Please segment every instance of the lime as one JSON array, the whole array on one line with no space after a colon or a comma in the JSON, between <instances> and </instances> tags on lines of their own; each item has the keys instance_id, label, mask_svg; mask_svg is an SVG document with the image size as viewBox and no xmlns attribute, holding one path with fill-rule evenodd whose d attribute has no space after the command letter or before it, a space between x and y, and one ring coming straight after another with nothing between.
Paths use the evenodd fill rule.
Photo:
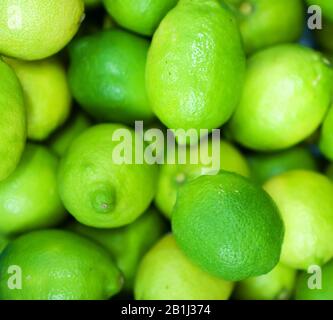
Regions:
<instances>
[{"instance_id":1,"label":"lime","mask_svg":"<svg viewBox=\"0 0 333 320\"><path fill-rule=\"evenodd\" d=\"M54 152L59 156L63 156L73 141L77 137L91 125L89 118L82 112L77 112L79 113L74 114L68 123L62 128L55 133L51 138L49 142L50 149Z\"/></svg>"},{"instance_id":2,"label":"lime","mask_svg":"<svg viewBox=\"0 0 333 320\"><path fill-rule=\"evenodd\" d=\"M161 236L165 230L165 225L161 216L154 209L150 209L134 222L124 227L113 229L97 229L85 226L76 222L68 226L70 229L97 242L108 250L114 258L116 264L123 274L125 279L124 288L127 291L132 291L134 284L134 279L140 262L143 256L150 248Z\"/></svg>"},{"instance_id":3,"label":"lime","mask_svg":"<svg viewBox=\"0 0 333 320\"><path fill-rule=\"evenodd\" d=\"M143 213L149 206L154 197L157 172L157 165L137 164L134 160L123 163L119 160L125 160L129 157L118 159L118 153L124 153L133 156L130 148L135 151L135 131L124 126L113 124L100 124L88 129L75 139L62 159L59 171L59 185L60 195L67 210L81 223L89 226L103 228L119 227L131 223ZM115 140L114 137L125 132L128 137L121 142Z\"/></svg>"},{"instance_id":4,"label":"lime","mask_svg":"<svg viewBox=\"0 0 333 320\"><path fill-rule=\"evenodd\" d=\"M16 76L12 69L0 59L0 81L1 85L0 102L0 156L1 160L0 165L0 181L1 181L10 175L16 167L23 151L26 137L26 121L24 103L22 89Z\"/></svg>"},{"instance_id":5,"label":"lime","mask_svg":"<svg viewBox=\"0 0 333 320\"><path fill-rule=\"evenodd\" d=\"M241 101L231 121L231 130L235 139L242 144L252 149L265 151L283 149L294 145L308 137L318 128L324 117L330 102L333 77L333 70L328 60L318 53L309 48L298 45L281 45L260 51L249 59L246 79Z\"/></svg>"},{"instance_id":6,"label":"lime","mask_svg":"<svg viewBox=\"0 0 333 320\"><path fill-rule=\"evenodd\" d=\"M224 280L213 276L194 265L187 258L178 247L173 236L169 234L159 241L144 257L140 265L136 279L135 286L135 299L140 300L225 300L229 298L233 288L233 283Z\"/></svg>"},{"instance_id":7,"label":"lime","mask_svg":"<svg viewBox=\"0 0 333 320\"><path fill-rule=\"evenodd\" d=\"M9 242L9 240L4 236L0 234L0 255L1 253L5 248Z\"/></svg>"},{"instance_id":8,"label":"lime","mask_svg":"<svg viewBox=\"0 0 333 320\"><path fill-rule=\"evenodd\" d=\"M108 0L104 0L105 7L109 13L119 25L130 30L150 37L154 32L162 19L167 13L171 9L175 6L178 0Z\"/></svg>"},{"instance_id":9,"label":"lime","mask_svg":"<svg viewBox=\"0 0 333 320\"><path fill-rule=\"evenodd\" d=\"M29 233L21 236L10 243L0 256L0 296L0 300L87 300L108 299L121 290L122 277L109 254L102 248L89 240L70 232L61 230L43 230ZM13 290L9 288L10 279L9 268L14 265L20 268L22 285L20 289Z\"/></svg>"},{"instance_id":10,"label":"lime","mask_svg":"<svg viewBox=\"0 0 333 320\"><path fill-rule=\"evenodd\" d=\"M326 0L306 0L309 6L310 5L317 5L321 7L323 15L325 17L333 22L333 5L332 1Z\"/></svg>"},{"instance_id":11,"label":"lime","mask_svg":"<svg viewBox=\"0 0 333 320\"><path fill-rule=\"evenodd\" d=\"M66 120L69 114L71 103L71 97L67 82L65 69L57 59L54 58L45 60L33 62L28 62L11 59L4 59L15 71L22 85L27 111L28 138L35 140L44 140L57 128Z\"/></svg>"},{"instance_id":12,"label":"lime","mask_svg":"<svg viewBox=\"0 0 333 320\"><path fill-rule=\"evenodd\" d=\"M329 110L325 119L322 126L321 131L319 145L321 151L328 159L333 160L333 104L332 106Z\"/></svg>"},{"instance_id":13,"label":"lime","mask_svg":"<svg viewBox=\"0 0 333 320\"><path fill-rule=\"evenodd\" d=\"M81 22L84 16L84 5L82 0L6 0L2 0L0 4L0 52L5 55L25 60L32 60L43 59L56 53L62 49L72 38L78 29Z\"/></svg>"},{"instance_id":14,"label":"lime","mask_svg":"<svg viewBox=\"0 0 333 320\"><path fill-rule=\"evenodd\" d=\"M244 46L247 53L252 53L261 49L277 44L297 41L302 35L304 23L304 6L302 0L281 0L277 1L257 0L223 0L228 4L235 13L238 19L242 37L244 42Z\"/></svg>"},{"instance_id":15,"label":"lime","mask_svg":"<svg viewBox=\"0 0 333 320\"><path fill-rule=\"evenodd\" d=\"M258 186L247 179L237 174L226 172L222 172L214 176L202 176L187 183L179 190L176 204L172 213L172 227L176 240L180 247L191 260L210 273L228 280L237 281L267 273L272 270L279 260L284 231L284 227L277 208L269 195Z\"/></svg>"},{"instance_id":16,"label":"lime","mask_svg":"<svg viewBox=\"0 0 333 320\"><path fill-rule=\"evenodd\" d=\"M69 80L73 95L82 107L93 116L98 119L130 123L135 120L144 120L151 119L153 116L148 100L145 87L145 69L147 53L149 46L148 40L121 30L112 29L76 39L70 46L71 62L69 73Z\"/></svg>"},{"instance_id":17,"label":"lime","mask_svg":"<svg viewBox=\"0 0 333 320\"><path fill-rule=\"evenodd\" d=\"M186 182L203 174L210 170L210 168L214 161L207 162L206 157L200 158L198 163L194 164L190 162L191 158L191 154L199 154L201 148L208 148L210 155L212 150L212 141L205 140L202 144L195 146L179 149L180 152L186 156L186 164L182 164L178 162L175 164L170 164L166 163L161 166L160 171L155 199L155 202L158 208L164 213L166 217L170 218L172 210L176 201L177 193L178 189ZM249 170L247 162L241 153L231 144L225 141L220 141L220 153L215 155L219 159L214 159L219 161L219 169L238 173L245 176L249 176ZM177 152L176 156L176 160L178 159L179 155ZM203 171L205 169L208 171Z\"/></svg>"},{"instance_id":18,"label":"lime","mask_svg":"<svg viewBox=\"0 0 333 320\"><path fill-rule=\"evenodd\" d=\"M321 288L313 288L311 284L316 284L315 281L316 274L312 273L302 272L299 276L296 287L296 291L295 296L296 300L333 300L333 260L332 260L326 264L321 268L320 273L320 284Z\"/></svg>"},{"instance_id":19,"label":"lime","mask_svg":"<svg viewBox=\"0 0 333 320\"><path fill-rule=\"evenodd\" d=\"M0 182L0 233L9 234L27 231L33 229L53 226L62 221L65 216L65 211L57 191L56 173L58 162L55 156L43 146L28 144L25 149L21 161L16 169L7 179Z\"/></svg>"},{"instance_id":20,"label":"lime","mask_svg":"<svg viewBox=\"0 0 333 320\"><path fill-rule=\"evenodd\" d=\"M306 269L312 264L322 265L333 257L333 185L329 179L323 175L315 172L302 170L295 170L273 177L263 186L275 201L279 209L285 225L285 236L281 256L281 262L290 267L297 269Z\"/></svg>"},{"instance_id":21,"label":"lime","mask_svg":"<svg viewBox=\"0 0 333 320\"><path fill-rule=\"evenodd\" d=\"M148 57L146 72L146 83L148 95L154 111L157 116L169 129L211 129L219 127L229 119L239 101L245 66L245 60L240 37L236 21L228 10L221 7L217 0L180 0L176 7L170 11L162 21L154 35Z\"/></svg>"},{"instance_id":22,"label":"lime","mask_svg":"<svg viewBox=\"0 0 333 320\"><path fill-rule=\"evenodd\" d=\"M264 275L259 276L246 279L238 283L235 290L235 298L243 300L285 300L289 299L293 291L295 283L296 277L296 270L290 268L283 265L284 264L279 263L272 271Z\"/></svg>"},{"instance_id":23,"label":"lime","mask_svg":"<svg viewBox=\"0 0 333 320\"><path fill-rule=\"evenodd\" d=\"M303 169L316 171L318 168L317 164L313 156L308 148L301 146L297 146L282 151L271 153L252 153L248 158L252 176L255 181L262 184L272 177L280 174L285 172L297 169Z\"/></svg>"}]
</instances>

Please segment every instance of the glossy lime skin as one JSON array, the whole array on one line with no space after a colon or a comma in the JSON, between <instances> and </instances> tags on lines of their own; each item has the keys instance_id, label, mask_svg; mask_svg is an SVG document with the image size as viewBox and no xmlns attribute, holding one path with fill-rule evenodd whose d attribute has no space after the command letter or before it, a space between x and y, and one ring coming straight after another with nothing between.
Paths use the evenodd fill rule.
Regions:
<instances>
[{"instance_id":1,"label":"glossy lime skin","mask_svg":"<svg viewBox=\"0 0 333 320\"><path fill-rule=\"evenodd\" d=\"M333 22L333 5L332 1L322 0L306 0L308 5L316 5L320 6L322 10L322 14L328 19Z\"/></svg>"},{"instance_id":2,"label":"glossy lime skin","mask_svg":"<svg viewBox=\"0 0 333 320\"><path fill-rule=\"evenodd\" d=\"M279 209L285 226L285 236L282 249L281 258L282 263L292 268L306 270L311 264L322 265L329 261L333 256L333 183L325 176L316 172L301 170L294 170L274 177L265 183L264 188L272 197Z\"/></svg>"},{"instance_id":3,"label":"glossy lime skin","mask_svg":"<svg viewBox=\"0 0 333 320\"><path fill-rule=\"evenodd\" d=\"M138 300L202 300L224 300L228 299L233 288L233 283L211 275L202 270L191 262L183 253L179 248L175 241L173 236L170 234L160 240L144 257L140 265L136 279L135 288L135 298Z\"/></svg>"},{"instance_id":4,"label":"glossy lime skin","mask_svg":"<svg viewBox=\"0 0 333 320\"><path fill-rule=\"evenodd\" d=\"M115 29L105 31L92 34L93 35L82 37L74 41L70 47L71 62L68 77L73 96L86 111L94 117L106 121L118 121L127 123L131 123L135 120L145 120L153 118L153 114L147 96L145 86L145 70L147 54L149 46L148 40L121 30Z\"/></svg>"},{"instance_id":5,"label":"glossy lime skin","mask_svg":"<svg viewBox=\"0 0 333 320\"><path fill-rule=\"evenodd\" d=\"M0 233L7 234L11 234L24 232L39 228L55 226L65 218L65 210L58 195L57 182L57 174L58 160L48 149L43 146L32 144L27 144L19 164L14 172L6 179L0 182Z\"/></svg>"},{"instance_id":6,"label":"glossy lime skin","mask_svg":"<svg viewBox=\"0 0 333 320\"><path fill-rule=\"evenodd\" d=\"M119 25L125 28L143 35L148 36L152 35L167 12L175 6L178 0L104 0L104 4L108 12Z\"/></svg>"},{"instance_id":7,"label":"glossy lime skin","mask_svg":"<svg viewBox=\"0 0 333 320\"><path fill-rule=\"evenodd\" d=\"M17 77L12 69L0 59L0 81L1 85L0 104L0 155L1 159L0 168L0 181L1 181L8 177L15 169L20 159L24 148L26 137L26 114L22 90L22 88Z\"/></svg>"},{"instance_id":8,"label":"glossy lime skin","mask_svg":"<svg viewBox=\"0 0 333 320\"><path fill-rule=\"evenodd\" d=\"M319 145L321 151L324 155L326 157L330 160L333 160L333 104L332 106L328 112L321 128L321 131Z\"/></svg>"},{"instance_id":9,"label":"glossy lime skin","mask_svg":"<svg viewBox=\"0 0 333 320\"><path fill-rule=\"evenodd\" d=\"M229 119L239 101L244 76L245 60L240 37L236 21L228 10L221 7L216 0L195 1L187 0L180 0L176 7L170 11L162 21L154 35L148 56L146 72L146 83L148 95L153 109L158 118L170 129L211 129L219 127Z\"/></svg>"},{"instance_id":10,"label":"glossy lime skin","mask_svg":"<svg viewBox=\"0 0 333 320\"><path fill-rule=\"evenodd\" d=\"M254 184L249 180L237 174L226 172L222 172L214 176L202 176L185 184L179 191L176 204L172 213L172 229L176 240L180 247L189 258L203 269L212 274L227 280L236 281L264 274L272 270L279 261L284 232L284 227L277 208L270 196L258 186Z\"/></svg>"},{"instance_id":11,"label":"glossy lime skin","mask_svg":"<svg viewBox=\"0 0 333 320\"><path fill-rule=\"evenodd\" d=\"M0 271L2 275L0 282L0 300L95 300L108 299L121 290L122 282L122 277L109 254L101 247L87 239L70 232L61 230L43 230L25 234L11 242L0 256ZM10 290L7 283L9 276L7 270L12 264L20 267L22 271L22 290Z\"/></svg>"},{"instance_id":12,"label":"glossy lime skin","mask_svg":"<svg viewBox=\"0 0 333 320\"><path fill-rule=\"evenodd\" d=\"M304 23L304 6L302 0L281 0L277 1L263 0L221 0L230 5L238 20L242 37L244 43L245 51L249 54L276 44L294 42L298 40L302 35Z\"/></svg>"},{"instance_id":13,"label":"glossy lime skin","mask_svg":"<svg viewBox=\"0 0 333 320\"><path fill-rule=\"evenodd\" d=\"M280 45L262 51L252 56L248 61L248 67L241 102L231 120L230 125L232 134L237 141L248 148L261 151L273 151L291 147L311 135L320 125L330 104L333 79L333 70L329 61L320 54L308 48L297 45Z\"/></svg>"}]
</instances>

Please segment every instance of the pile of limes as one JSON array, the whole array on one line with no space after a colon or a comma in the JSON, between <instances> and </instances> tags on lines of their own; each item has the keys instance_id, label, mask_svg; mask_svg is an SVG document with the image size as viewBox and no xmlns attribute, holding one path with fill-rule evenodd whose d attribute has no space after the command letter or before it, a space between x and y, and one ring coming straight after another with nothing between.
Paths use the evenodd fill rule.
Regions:
<instances>
[{"instance_id":1,"label":"pile of limes","mask_svg":"<svg viewBox=\"0 0 333 320\"><path fill-rule=\"evenodd\" d=\"M116 298L155 299L333 299L333 0L74 0L0 0L0 300L16 299L87 299L91 300ZM168 153L173 145L173 162Z\"/></svg>"}]
</instances>

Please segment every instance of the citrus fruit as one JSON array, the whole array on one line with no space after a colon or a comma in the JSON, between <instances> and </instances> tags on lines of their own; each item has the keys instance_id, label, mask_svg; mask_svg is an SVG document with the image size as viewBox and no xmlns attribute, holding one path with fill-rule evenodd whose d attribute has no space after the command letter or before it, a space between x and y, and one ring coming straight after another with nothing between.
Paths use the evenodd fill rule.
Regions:
<instances>
[{"instance_id":1,"label":"citrus fruit","mask_svg":"<svg viewBox=\"0 0 333 320\"><path fill-rule=\"evenodd\" d=\"M68 123L62 128L56 132L51 138L49 142L50 149L54 152L59 156L63 156L75 138L79 136L85 130L90 127L91 123L88 117L82 112L77 112L79 113L74 114Z\"/></svg>"},{"instance_id":2,"label":"citrus fruit","mask_svg":"<svg viewBox=\"0 0 333 320\"><path fill-rule=\"evenodd\" d=\"M270 194L275 201L280 211L285 227L285 237L282 249L281 258L281 262L290 267L297 269L306 269L312 264L323 265L333 257L333 183L325 176L315 172L302 170L296 170L284 173L269 180L264 186L265 190Z\"/></svg>"},{"instance_id":3,"label":"citrus fruit","mask_svg":"<svg viewBox=\"0 0 333 320\"><path fill-rule=\"evenodd\" d=\"M0 257L0 272L2 276L0 280L0 300L87 300L108 299L121 290L122 277L109 254L101 247L89 240L73 233L61 230L43 230L24 234L10 243ZM8 268L13 265L18 266L21 270L22 289L12 290L8 287Z\"/></svg>"},{"instance_id":4,"label":"citrus fruit","mask_svg":"<svg viewBox=\"0 0 333 320\"><path fill-rule=\"evenodd\" d=\"M8 177L15 169L19 161L24 148L26 136L26 118L24 102L21 86L15 74L11 68L0 59L0 81L1 85L0 102L0 156L1 160L0 165L0 181Z\"/></svg>"},{"instance_id":5,"label":"citrus fruit","mask_svg":"<svg viewBox=\"0 0 333 320\"><path fill-rule=\"evenodd\" d=\"M325 17L333 22L333 5L332 1L324 0L306 0L308 5L318 5L322 9L322 13L324 16Z\"/></svg>"},{"instance_id":6,"label":"citrus fruit","mask_svg":"<svg viewBox=\"0 0 333 320\"><path fill-rule=\"evenodd\" d=\"M121 163L117 158L118 153L125 153L132 157L132 150L135 150L135 138L136 132L122 125L110 124L102 124L91 127L85 131L77 138L73 142L62 159L59 170L59 185L60 195L67 210L81 223L89 226L103 228L119 227L131 223L143 213L149 206L154 197L157 171L157 165L140 164L132 163ZM123 133L130 137L120 142L113 138L118 134Z\"/></svg>"},{"instance_id":7,"label":"citrus fruit","mask_svg":"<svg viewBox=\"0 0 333 320\"><path fill-rule=\"evenodd\" d=\"M272 271L266 274L256 277L249 278L242 281L237 284L235 291L235 298L242 300L285 300L289 299L293 291L295 283L296 277L296 270L285 266L279 263Z\"/></svg>"},{"instance_id":8,"label":"citrus fruit","mask_svg":"<svg viewBox=\"0 0 333 320\"><path fill-rule=\"evenodd\" d=\"M187 183L179 190L176 203L172 213L172 228L177 242L186 255L204 270L227 280L237 281L267 273L272 270L279 260L284 231L283 224L276 206L268 194L249 180L237 174L226 172L222 172L214 176L202 176Z\"/></svg>"},{"instance_id":9,"label":"citrus fruit","mask_svg":"<svg viewBox=\"0 0 333 320\"><path fill-rule=\"evenodd\" d=\"M130 123L135 120L144 120L151 119L153 116L148 100L145 87L145 69L147 53L149 46L149 41L122 30L113 29L96 33L75 40L70 47L71 62L69 70L69 82L74 96L81 106L94 117L105 121L109 120Z\"/></svg>"},{"instance_id":10,"label":"citrus fruit","mask_svg":"<svg viewBox=\"0 0 333 320\"><path fill-rule=\"evenodd\" d=\"M119 25L125 28L143 35L150 36L154 33L160 22L167 12L175 6L178 0L104 0L104 4L108 12Z\"/></svg>"},{"instance_id":11,"label":"citrus fruit","mask_svg":"<svg viewBox=\"0 0 333 320\"><path fill-rule=\"evenodd\" d=\"M333 160L333 104L332 106L329 110L325 119L322 126L321 131L319 145L321 151L328 159Z\"/></svg>"},{"instance_id":12,"label":"citrus fruit","mask_svg":"<svg viewBox=\"0 0 333 320\"><path fill-rule=\"evenodd\" d=\"M161 166L158 181L155 202L157 206L166 217L170 218L172 210L176 201L178 188L188 181L206 173L210 170L213 170L212 165L214 164L214 160L209 162L205 154L205 156L199 158L197 163L191 162L191 154L199 154L201 148L208 148L209 154L212 152L212 147L214 142L205 140L203 143L195 146L185 148L177 149L186 156L186 163L184 164L178 161L176 164L166 163ZM247 162L241 153L231 144L225 141L220 141L220 152L213 156L218 157L218 170L219 172L220 169L241 174L245 176L249 176L249 170ZM176 160L178 159L179 155L177 151Z\"/></svg>"},{"instance_id":13,"label":"citrus fruit","mask_svg":"<svg viewBox=\"0 0 333 320\"><path fill-rule=\"evenodd\" d=\"M57 191L57 183L56 174L58 162L55 156L43 146L31 144L27 144L20 162L15 171L6 179L0 182L0 233L9 234L23 232L38 228L53 226L63 220L65 216L65 211Z\"/></svg>"},{"instance_id":14,"label":"citrus fruit","mask_svg":"<svg viewBox=\"0 0 333 320\"><path fill-rule=\"evenodd\" d=\"M62 125L69 115L71 103L71 97L67 82L66 73L64 68L58 60L52 59L30 62L11 59L4 59L14 70L22 85L27 113L27 130L28 138L35 140L44 140L57 128Z\"/></svg>"},{"instance_id":15,"label":"citrus fruit","mask_svg":"<svg viewBox=\"0 0 333 320\"><path fill-rule=\"evenodd\" d=\"M330 102L333 77L333 70L328 60L319 53L311 49L297 45L289 44L269 48L255 54L249 59L247 73L241 102L231 120L231 131L235 139L243 145L252 149L266 151L282 149L293 146L308 137L318 128L324 117Z\"/></svg>"},{"instance_id":16,"label":"citrus fruit","mask_svg":"<svg viewBox=\"0 0 333 320\"><path fill-rule=\"evenodd\" d=\"M32 60L43 59L56 53L62 49L72 38L78 29L81 22L84 16L84 5L82 0L16 0L2 0L0 4L0 53L9 56L25 60Z\"/></svg>"},{"instance_id":17,"label":"citrus fruit","mask_svg":"<svg viewBox=\"0 0 333 320\"><path fill-rule=\"evenodd\" d=\"M170 11L162 21L154 35L148 55L146 74L146 83L148 95L154 111L157 116L169 129L211 129L219 127L229 119L239 101L240 91L242 87L245 68L245 59L237 24L231 13L220 5L217 0L180 0L175 8Z\"/></svg>"},{"instance_id":18,"label":"citrus fruit","mask_svg":"<svg viewBox=\"0 0 333 320\"><path fill-rule=\"evenodd\" d=\"M304 23L304 6L302 0L281 0L277 1L257 0L224 0L228 4L236 15L238 21L246 52L251 53L267 47L281 43L294 42L298 40L302 34Z\"/></svg>"},{"instance_id":19,"label":"citrus fruit","mask_svg":"<svg viewBox=\"0 0 333 320\"><path fill-rule=\"evenodd\" d=\"M0 236L0 255L1 253L5 248L7 245L9 241L8 240L5 236L1 235Z\"/></svg>"},{"instance_id":20,"label":"citrus fruit","mask_svg":"<svg viewBox=\"0 0 333 320\"><path fill-rule=\"evenodd\" d=\"M170 234L160 240L144 257L140 265L136 279L135 286L135 299L140 300L224 300L229 298L233 288L233 283L213 276L200 269L189 260L178 247L173 236Z\"/></svg>"},{"instance_id":21,"label":"citrus fruit","mask_svg":"<svg viewBox=\"0 0 333 320\"><path fill-rule=\"evenodd\" d=\"M250 167L252 176L254 180L261 184L262 184L272 177L280 174L285 172L297 169L303 169L316 171L318 168L317 164L309 149L305 147L301 146L297 146L285 150L272 153L253 153L249 155L248 160Z\"/></svg>"},{"instance_id":22,"label":"citrus fruit","mask_svg":"<svg viewBox=\"0 0 333 320\"><path fill-rule=\"evenodd\" d=\"M309 287L309 284L312 284L311 277L316 276L315 273L308 273L304 271L299 275L297 282L295 296L295 300L333 300L333 290L332 292L333 284L333 259L321 268L320 276L320 280L321 288L313 288Z\"/></svg>"},{"instance_id":23,"label":"citrus fruit","mask_svg":"<svg viewBox=\"0 0 333 320\"><path fill-rule=\"evenodd\" d=\"M161 236L166 228L162 218L154 209L149 209L148 211L132 223L124 227L112 229L98 229L85 226L76 222L68 226L70 229L97 242L108 250L114 258L116 264L123 274L125 279L124 288L127 292L133 289L135 275L139 264L143 256L150 248Z\"/></svg>"}]
</instances>

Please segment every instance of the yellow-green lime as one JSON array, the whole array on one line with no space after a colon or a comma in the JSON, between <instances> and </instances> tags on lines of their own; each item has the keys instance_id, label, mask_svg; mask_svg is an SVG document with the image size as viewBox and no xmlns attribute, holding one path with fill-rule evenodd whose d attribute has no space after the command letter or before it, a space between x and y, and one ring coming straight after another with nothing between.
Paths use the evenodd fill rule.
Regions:
<instances>
[{"instance_id":1,"label":"yellow-green lime","mask_svg":"<svg viewBox=\"0 0 333 320\"><path fill-rule=\"evenodd\" d=\"M186 183L179 190L175 207L172 212L172 228L177 242L182 250L193 262L212 274L228 280L237 281L267 273L272 270L279 261L284 232L284 227L276 205L268 194L259 186L253 183L248 179L237 174L224 171L214 176L202 176Z\"/></svg>"},{"instance_id":2,"label":"yellow-green lime","mask_svg":"<svg viewBox=\"0 0 333 320\"><path fill-rule=\"evenodd\" d=\"M333 160L333 104L332 106L328 112L321 128L320 138L319 143L320 150L324 155L326 157L331 160Z\"/></svg>"},{"instance_id":3,"label":"yellow-green lime","mask_svg":"<svg viewBox=\"0 0 333 320\"><path fill-rule=\"evenodd\" d=\"M333 70L330 62L319 53L311 49L294 44L289 44L272 47L259 52L252 56L248 61L248 67L241 102L231 120L230 127L234 138L243 145L252 149L266 151L272 151L290 147L309 137L320 125L330 104L333 79Z\"/></svg>"},{"instance_id":4,"label":"yellow-green lime","mask_svg":"<svg viewBox=\"0 0 333 320\"><path fill-rule=\"evenodd\" d=\"M165 16L154 35L148 56L146 72L146 85L148 94L153 110L157 116L169 129L209 129L218 128L228 120L239 101L245 70L245 59L237 23L230 12L219 4L217 0L180 0L176 6Z\"/></svg>"},{"instance_id":5,"label":"yellow-green lime","mask_svg":"<svg viewBox=\"0 0 333 320\"><path fill-rule=\"evenodd\" d=\"M22 84L27 112L27 130L28 138L34 140L44 140L56 129L65 122L69 114L71 105L71 97L67 81L66 73L65 69L60 62L55 58L45 60L29 62L11 59L4 59L14 70Z\"/></svg>"},{"instance_id":6,"label":"yellow-green lime","mask_svg":"<svg viewBox=\"0 0 333 320\"><path fill-rule=\"evenodd\" d=\"M285 238L283 244L281 256L281 262L286 265L292 268L306 270L310 265L315 264L322 265L329 261L333 256L333 184L328 178L321 174L315 172L302 170L296 170L281 174L269 180L264 186L265 190L270 194L276 203L280 211L285 227Z\"/></svg>"},{"instance_id":7,"label":"yellow-green lime","mask_svg":"<svg viewBox=\"0 0 333 320\"><path fill-rule=\"evenodd\" d=\"M173 236L170 234L160 240L144 257L140 265L136 279L135 286L135 299L140 300L228 300L233 288L233 283L211 275L202 270L191 262L178 247Z\"/></svg>"},{"instance_id":8,"label":"yellow-green lime","mask_svg":"<svg viewBox=\"0 0 333 320\"><path fill-rule=\"evenodd\" d=\"M119 227L131 223L142 214L149 206L154 197L158 170L157 165L149 165L142 160L142 164L135 163L135 131L125 126L116 124L100 124L86 130L77 138L73 142L62 159L59 171L59 189L62 200L67 210L81 223L93 227L106 228Z\"/></svg>"},{"instance_id":9,"label":"yellow-green lime","mask_svg":"<svg viewBox=\"0 0 333 320\"><path fill-rule=\"evenodd\" d=\"M120 291L122 284L122 275L115 265L111 257L107 251L90 240L70 232L61 230L43 230L24 234L10 243L0 256L0 300L97 300L108 299ZM11 289L7 284L16 282L8 278L14 275L7 272L13 266L20 269L15 274L22 277L21 289Z\"/></svg>"},{"instance_id":10,"label":"yellow-green lime","mask_svg":"<svg viewBox=\"0 0 333 320\"><path fill-rule=\"evenodd\" d=\"M84 4L82 0L2 0L0 3L0 53L9 56L25 60L36 60L45 58L54 54L61 50L70 41L77 31L81 22L84 17Z\"/></svg>"}]
</instances>

